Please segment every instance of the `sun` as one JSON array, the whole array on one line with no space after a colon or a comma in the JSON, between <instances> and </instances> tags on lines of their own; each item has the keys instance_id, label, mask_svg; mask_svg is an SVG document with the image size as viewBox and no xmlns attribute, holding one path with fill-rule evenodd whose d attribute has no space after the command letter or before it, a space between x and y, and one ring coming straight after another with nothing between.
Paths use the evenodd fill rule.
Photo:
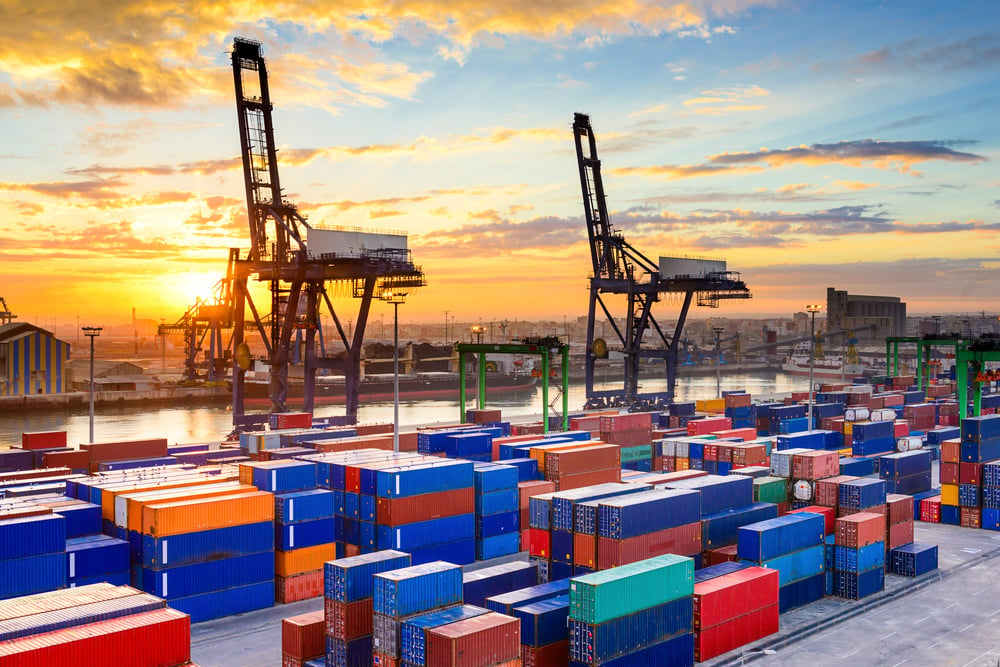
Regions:
<instances>
[{"instance_id":1,"label":"sun","mask_svg":"<svg viewBox=\"0 0 1000 667\"><path fill-rule=\"evenodd\" d=\"M223 276L219 273L211 271L189 271L176 273L169 277L163 288L165 292L165 301L175 303L180 308L185 309L194 304L199 298L203 301L208 302L212 300L215 286Z\"/></svg>"}]
</instances>

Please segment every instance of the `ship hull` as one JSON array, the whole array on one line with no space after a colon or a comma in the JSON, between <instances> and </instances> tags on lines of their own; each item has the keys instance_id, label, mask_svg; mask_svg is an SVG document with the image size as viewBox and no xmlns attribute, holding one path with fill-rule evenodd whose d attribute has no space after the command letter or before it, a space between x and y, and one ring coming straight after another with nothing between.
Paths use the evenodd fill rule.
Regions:
<instances>
[{"instance_id":1,"label":"ship hull","mask_svg":"<svg viewBox=\"0 0 1000 667\"><path fill-rule=\"evenodd\" d=\"M818 365L814 367L813 378L834 379L839 379L843 378L847 380L863 375L865 369L861 366L848 366L847 368L823 366ZM789 375L804 377L810 377L810 369L808 365L804 366L791 363L785 363L782 367L782 372Z\"/></svg>"},{"instance_id":2,"label":"ship hull","mask_svg":"<svg viewBox=\"0 0 1000 667\"><path fill-rule=\"evenodd\" d=\"M436 379L401 377L399 384L400 400L458 400L460 391L458 378ZM524 393L534 391L536 379L529 376L493 376L487 378L487 395L492 396ZM381 380L362 380L359 399L362 403L393 401L394 397L394 382ZM318 379L315 386L315 403L320 404L342 404L346 402L344 382L331 382ZM246 381L245 386L245 399L247 403L268 402L268 382ZM292 381L288 387L287 401L292 404L301 403L304 397L304 384ZM477 394L477 379L469 376L466 387L466 398L475 398Z\"/></svg>"}]
</instances>

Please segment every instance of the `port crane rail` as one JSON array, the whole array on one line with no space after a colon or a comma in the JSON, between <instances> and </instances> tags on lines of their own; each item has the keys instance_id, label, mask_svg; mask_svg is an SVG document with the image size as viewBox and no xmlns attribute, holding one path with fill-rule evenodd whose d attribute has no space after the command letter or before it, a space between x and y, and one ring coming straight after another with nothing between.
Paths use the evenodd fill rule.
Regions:
<instances>
[{"instance_id":1,"label":"port crane rail","mask_svg":"<svg viewBox=\"0 0 1000 667\"><path fill-rule=\"evenodd\" d=\"M283 197L279 176L266 63L258 42L236 37L232 53L232 62L249 221L250 247L247 255L234 261L232 293L234 318L232 379L233 393L233 421L237 429L263 421L260 417L245 414L245 374L251 362L244 312L248 306L261 339L270 371L269 394L272 412L286 412L293 332L305 332L303 411L313 411L316 373L320 368L344 374L346 383L346 412L343 423L356 423L357 417L361 358L364 336L372 300L393 292L404 292L426 284L422 270L412 262L408 249L379 249L362 252L358 256L342 257L326 255L309 256L306 236L312 228L294 205ZM349 337L326 289L328 282L341 282L360 303L353 336ZM347 354L340 358L315 353L322 306L326 305ZM248 289L250 277L269 283L271 300L268 332Z\"/></svg>"},{"instance_id":2,"label":"port crane rail","mask_svg":"<svg viewBox=\"0 0 1000 667\"><path fill-rule=\"evenodd\" d=\"M736 272L720 271L697 276L692 275L662 276L658 265L637 249L613 228L608 212L595 136L588 115L575 113L573 128L593 270L591 277L587 326L586 391L587 407L596 408L619 405L630 407L661 404L672 399L676 381L679 343L689 309L696 296L698 306L717 307L722 300L751 298L750 291ZM596 359L607 356L607 343L594 337L596 310L599 305L621 346L624 357L624 372L621 389L597 391L594 386ZM658 359L663 361L667 382L667 393L640 393L638 384L641 359ZM652 314L652 307L664 293L684 294L682 306L672 333L668 333ZM608 306L610 295L626 298L624 327L619 327ZM643 338L651 328L659 339L654 346L644 347Z\"/></svg>"}]
</instances>

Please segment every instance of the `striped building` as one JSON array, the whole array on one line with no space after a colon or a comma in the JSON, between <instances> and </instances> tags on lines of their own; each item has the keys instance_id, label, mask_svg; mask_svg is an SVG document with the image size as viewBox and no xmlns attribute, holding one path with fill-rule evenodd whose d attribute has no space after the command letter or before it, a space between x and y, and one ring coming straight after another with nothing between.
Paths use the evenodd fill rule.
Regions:
<instances>
[{"instance_id":1,"label":"striped building","mask_svg":"<svg viewBox=\"0 0 1000 667\"><path fill-rule=\"evenodd\" d=\"M70 354L70 344L54 337L52 333L30 324L14 322L0 325L0 396L18 396L63 393L67 391L67 364Z\"/></svg>"}]
</instances>

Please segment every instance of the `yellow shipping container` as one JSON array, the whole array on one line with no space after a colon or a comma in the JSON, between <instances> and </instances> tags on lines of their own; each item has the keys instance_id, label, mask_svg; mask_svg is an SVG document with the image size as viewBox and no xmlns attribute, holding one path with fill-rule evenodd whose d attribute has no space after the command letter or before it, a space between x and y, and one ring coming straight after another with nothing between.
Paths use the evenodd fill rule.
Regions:
<instances>
[{"instance_id":1,"label":"yellow shipping container","mask_svg":"<svg viewBox=\"0 0 1000 667\"><path fill-rule=\"evenodd\" d=\"M275 572L277 576L287 577L312 571L323 569L325 562L336 558L335 544L329 543L288 551L275 551Z\"/></svg>"},{"instance_id":2,"label":"yellow shipping container","mask_svg":"<svg viewBox=\"0 0 1000 667\"><path fill-rule=\"evenodd\" d=\"M849 422L845 421L843 428L843 434L847 435L851 435L853 432L853 422Z\"/></svg>"},{"instance_id":3,"label":"yellow shipping container","mask_svg":"<svg viewBox=\"0 0 1000 667\"><path fill-rule=\"evenodd\" d=\"M941 505L959 506L959 486L954 484L941 484Z\"/></svg>"},{"instance_id":4,"label":"yellow shipping container","mask_svg":"<svg viewBox=\"0 0 1000 667\"><path fill-rule=\"evenodd\" d=\"M274 506L273 493L259 491L253 493L147 505L142 510L142 533L159 537L274 520Z\"/></svg>"},{"instance_id":5,"label":"yellow shipping container","mask_svg":"<svg viewBox=\"0 0 1000 667\"><path fill-rule=\"evenodd\" d=\"M117 526L123 527L130 531L142 532L142 511L145 506L180 501L256 492L256 487L249 485L243 485L236 481L230 481L217 484L199 485L192 487L185 487L136 493L119 494L115 501L116 510L115 515L115 522Z\"/></svg>"}]
</instances>

